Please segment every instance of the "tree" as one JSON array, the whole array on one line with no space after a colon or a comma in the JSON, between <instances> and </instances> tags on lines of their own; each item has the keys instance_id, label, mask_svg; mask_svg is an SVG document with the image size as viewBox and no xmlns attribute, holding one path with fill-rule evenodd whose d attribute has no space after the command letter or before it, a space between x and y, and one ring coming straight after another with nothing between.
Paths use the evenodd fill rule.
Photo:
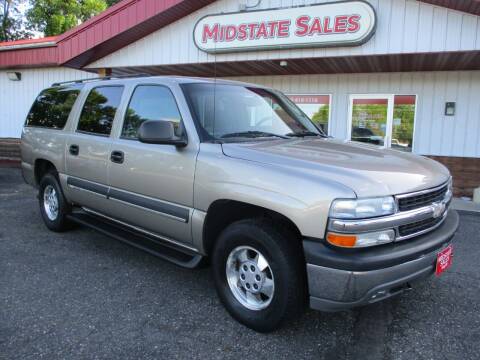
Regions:
<instances>
[{"instance_id":1,"label":"tree","mask_svg":"<svg viewBox=\"0 0 480 360\"><path fill-rule=\"evenodd\" d=\"M108 7L109 7L123 0L106 0Z\"/></svg>"},{"instance_id":2,"label":"tree","mask_svg":"<svg viewBox=\"0 0 480 360\"><path fill-rule=\"evenodd\" d=\"M324 105L319 107L318 111L313 114L311 118L312 121L317 125L321 127L323 131L327 132L329 115L330 109L329 110L329 105Z\"/></svg>"},{"instance_id":3,"label":"tree","mask_svg":"<svg viewBox=\"0 0 480 360\"><path fill-rule=\"evenodd\" d=\"M23 21L22 20L22 15L19 9L19 6L24 4L27 0L0 0L0 41L9 41L27 37L31 35L28 31L25 30Z\"/></svg>"},{"instance_id":4,"label":"tree","mask_svg":"<svg viewBox=\"0 0 480 360\"><path fill-rule=\"evenodd\" d=\"M103 11L107 8L107 2L113 1L99 0L30 0L31 7L27 12L27 18L32 29L43 32L45 36L57 35L63 33Z\"/></svg>"}]
</instances>

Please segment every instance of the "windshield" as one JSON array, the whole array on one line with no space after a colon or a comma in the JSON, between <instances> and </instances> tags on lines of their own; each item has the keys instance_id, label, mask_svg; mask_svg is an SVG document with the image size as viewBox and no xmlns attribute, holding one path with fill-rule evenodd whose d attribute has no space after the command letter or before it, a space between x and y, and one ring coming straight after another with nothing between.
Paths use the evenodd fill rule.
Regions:
<instances>
[{"instance_id":1,"label":"windshield","mask_svg":"<svg viewBox=\"0 0 480 360\"><path fill-rule=\"evenodd\" d=\"M257 138L303 136L325 136L297 106L284 95L277 91L245 86L205 83L183 84L182 87L194 116L200 128L202 137L211 140L220 140L244 138Z\"/></svg>"}]
</instances>

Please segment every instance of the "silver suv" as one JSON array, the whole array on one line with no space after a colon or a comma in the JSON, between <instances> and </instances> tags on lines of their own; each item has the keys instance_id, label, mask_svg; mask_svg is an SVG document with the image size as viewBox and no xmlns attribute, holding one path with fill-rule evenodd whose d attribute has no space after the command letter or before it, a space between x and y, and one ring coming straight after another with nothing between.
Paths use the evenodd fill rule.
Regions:
<instances>
[{"instance_id":1,"label":"silver suv","mask_svg":"<svg viewBox=\"0 0 480 360\"><path fill-rule=\"evenodd\" d=\"M192 268L209 261L219 297L231 315L240 322L258 331L272 331L286 320L298 316L308 302L313 309L335 311L367 304L387 298L409 288L413 282L444 270L450 265L452 252L451 240L458 226L458 215L449 208L452 192L451 177L446 168L430 159L366 144L340 141L328 137L281 92L255 85L228 81L175 77L124 77L54 84L39 95L28 115L22 136L22 169L27 182L38 187L40 210L46 226L53 231L64 231L75 223L85 225L181 266Z\"/></svg>"}]
</instances>

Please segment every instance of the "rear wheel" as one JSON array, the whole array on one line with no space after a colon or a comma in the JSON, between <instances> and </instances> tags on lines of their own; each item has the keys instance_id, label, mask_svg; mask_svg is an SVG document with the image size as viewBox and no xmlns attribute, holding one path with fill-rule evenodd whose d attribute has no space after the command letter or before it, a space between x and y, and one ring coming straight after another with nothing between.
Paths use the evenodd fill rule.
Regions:
<instances>
[{"instance_id":1,"label":"rear wheel","mask_svg":"<svg viewBox=\"0 0 480 360\"><path fill-rule=\"evenodd\" d=\"M71 227L71 222L67 219L67 215L71 212L71 207L65 198L55 173L51 172L43 176L39 185L39 199L40 211L45 224L50 230L59 232L67 230Z\"/></svg>"},{"instance_id":2,"label":"rear wheel","mask_svg":"<svg viewBox=\"0 0 480 360\"><path fill-rule=\"evenodd\" d=\"M228 311L236 320L257 331L266 332L274 330L280 326L284 321L292 319L301 314L305 304L306 294L305 267L301 247L294 234L284 229L278 229L268 220L249 219L236 222L228 226L222 233L216 243L212 255L212 266L216 288L222 302Z\"/></svg>"}]
</instances>

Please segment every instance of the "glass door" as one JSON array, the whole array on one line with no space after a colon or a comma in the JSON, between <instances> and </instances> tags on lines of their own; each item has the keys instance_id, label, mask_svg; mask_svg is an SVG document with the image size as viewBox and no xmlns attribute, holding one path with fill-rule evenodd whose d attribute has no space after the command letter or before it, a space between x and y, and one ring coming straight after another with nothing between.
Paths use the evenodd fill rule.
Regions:
<instances>
[{"instance_id":1,"label":"glass door","mask_svg":"<svg viewBox=\"0 0 480 360\"><path fill-rule=\"evenodd\" d=\"M390 147L391 143L392 126L394 95L370 95L352 95L350 98L350 117L349 138L353 141L357 141L385 147Z\"/></svg>"},{"instance_id":2,"label":"glass door","mask_svg":"<svg viewBox=\"0 0 480 360\"><path fill-rule=\"evenodd\" d=\"M412 152L413 146L413 137L416 108L416 95L395 95L394 100L394 105L392 127L391 143L390 146L394 149L408 152Z\"/></svg>"},{"instance_id":3,"label":"glass door","mask_svg":"<svg viewBox=\"0 0 480 360\"><path fill-rule=\"evenodd\" d=\"M350 95L350 107L349 140L368 143L384 147L390 147L401 151L412 152L413 148L413 139L416 109L416 95L384 95L370 94L366 95Z\"/></svg>"}]
</instances>

